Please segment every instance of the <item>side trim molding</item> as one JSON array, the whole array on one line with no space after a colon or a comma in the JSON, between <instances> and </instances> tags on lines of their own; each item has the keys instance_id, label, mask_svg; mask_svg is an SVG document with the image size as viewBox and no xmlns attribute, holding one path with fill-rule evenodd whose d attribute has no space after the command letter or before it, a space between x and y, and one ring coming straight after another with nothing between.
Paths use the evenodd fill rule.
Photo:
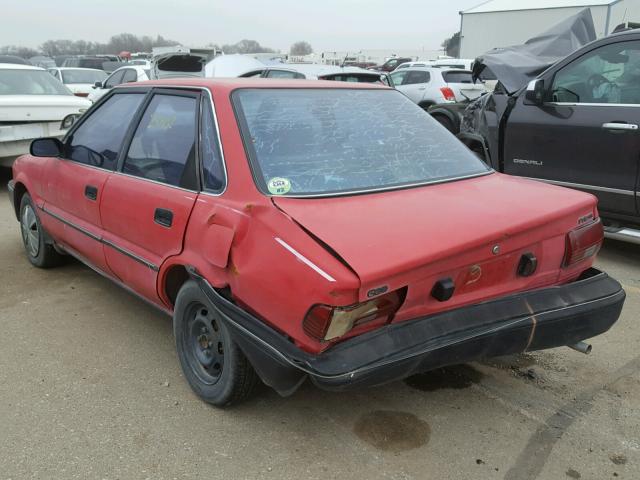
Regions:
<instances>
[{"instance_id":1,"label":"side trim molding","mask_svg":"<svg viewBox=\"0 0 640 480\"><path fill-rule=\"evenodd\" d=\"M575 183L539 178L531 177L527 177L523 176L522 178L533 180L540 181L557 185L575 188L580 188L588 190L599 191L620 194L624 195L635 196L636 192L629 190L620 189L605 187L590 185Z\"/></svg>"},{"instance_id":2,"label":"side trim molding","mask_svg":"<svg viewBox=\"0 0 640 480\"><path fill-rule=\"evenodd\" d=\"M96 241L102 244L110 247L120 253L144 265L154 271L159 271L159 267L156 265L133 253L117 245L112 242L101 237L69 221L57 214L52 212L44 207L38 207L40 210L53 218Z\"/></svg>"}]
</instances>

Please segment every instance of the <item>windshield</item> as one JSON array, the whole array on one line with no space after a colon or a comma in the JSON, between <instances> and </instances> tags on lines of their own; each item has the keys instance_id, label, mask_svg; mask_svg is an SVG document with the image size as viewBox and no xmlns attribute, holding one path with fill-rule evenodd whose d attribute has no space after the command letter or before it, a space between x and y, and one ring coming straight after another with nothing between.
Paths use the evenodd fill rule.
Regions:
<instances>
[{"instance_id":1,"label":"windshield","mask_svg":"<svg viewBox=\"0 0 640 480\"><path fill-rule=\"evenodd\" d=\"M62 72L63 82L66 84L93 84L99 81L103 81L107 76L106 72L97 70L96 71L88 70L63 70Z\"/></svg>"},{"instance_id":2,"label":"windshield","mask_svg":"<svg viewBox=\"0 0 640 480\"><path fill-rule=\"evenodd\" d=\"M397 91L378 89L306 89L241 89L234 92L233 99L239 118L243 136L258 186L263 192L276 195L307 195L330 194L384 189L421 184L486 173L491 170L423 110Z\"/></svg>"},{"instance_id":3,"label":"windshield","mask_svg":"<svg viewBox=\"0 0 640 480\"><path fill-rule=\"evenodd\" d=\"M73 95L69 90L49 73L43 70L18 70L0 69L0 95Z\"/></svg>"}]
</instances>

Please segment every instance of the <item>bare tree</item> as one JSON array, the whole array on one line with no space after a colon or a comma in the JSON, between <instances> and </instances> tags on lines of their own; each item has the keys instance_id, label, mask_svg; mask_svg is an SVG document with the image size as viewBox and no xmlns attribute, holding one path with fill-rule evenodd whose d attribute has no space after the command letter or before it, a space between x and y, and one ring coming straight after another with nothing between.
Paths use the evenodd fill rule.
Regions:
<instances>
[{"instance_id":1,"label":"bare tree","mask_svg":"<svg viewBox=\"0 0 640 480\"><path fill-rule=\"evenodd\" d=\"M297 56L304 56L313 53L313 49L309 43L305 41L298 41L293 44L290 49L290 54Z\"/></svg>"},{"instance_id":2,"label":"bare tree","mask_svg":"<svg viewBox=\"0 0 640 480\"><path fill-rule=\"evenodd\" d=\"M261 46L257 41L253 40L243 39L235 44L229 45L223 45L222 48L223 52L227 54L232 54L236 53L240 54L259 53L274 53L275 51L270 48Z\"/></svg>"}]
</instances>

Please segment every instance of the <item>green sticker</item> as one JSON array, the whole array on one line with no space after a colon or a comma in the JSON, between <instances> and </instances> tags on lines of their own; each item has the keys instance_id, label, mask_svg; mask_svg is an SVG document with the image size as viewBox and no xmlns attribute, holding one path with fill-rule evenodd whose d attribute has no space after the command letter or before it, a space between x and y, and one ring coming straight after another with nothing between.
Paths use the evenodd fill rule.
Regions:
<instances>
[{"instance_id":1,"label":"green sticker","mask_svg":"<svg viewBox=\"0 0 640 480\"><path fill-rule=\"evenodd\" d=\"M276 195L281 195L285 194L289 192L291 188L291 183L288 179L279 177L275 177L268 181L267 187L270 193Z\"/></svg>"}]
</instances>

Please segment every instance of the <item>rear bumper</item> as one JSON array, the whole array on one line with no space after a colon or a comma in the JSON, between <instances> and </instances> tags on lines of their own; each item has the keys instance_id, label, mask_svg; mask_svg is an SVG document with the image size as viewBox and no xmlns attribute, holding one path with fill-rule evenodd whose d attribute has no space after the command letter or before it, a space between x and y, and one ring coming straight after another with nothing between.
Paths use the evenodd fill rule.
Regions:
<instances>
[{"instance_id":1,"label":"rear bumper","mask_svg":"<svg viewBox=\"0 0 640 480\"><path fill-rule=\"evenodd\" d=\"M596 269L590 269L581 279L569 284L512 295L488 302L389 326L345 341L318 355L313 355L299 349L283 336L221 296L198 273L191 272L222 318L226 320L239 344L264 382L284 396L293 393L307 376L322 389L339 390L378 385L401 379L416 373L484 358L569 345L605 332L618 320L626 295L618 282Z\"/></svg>"}]
</instances>

